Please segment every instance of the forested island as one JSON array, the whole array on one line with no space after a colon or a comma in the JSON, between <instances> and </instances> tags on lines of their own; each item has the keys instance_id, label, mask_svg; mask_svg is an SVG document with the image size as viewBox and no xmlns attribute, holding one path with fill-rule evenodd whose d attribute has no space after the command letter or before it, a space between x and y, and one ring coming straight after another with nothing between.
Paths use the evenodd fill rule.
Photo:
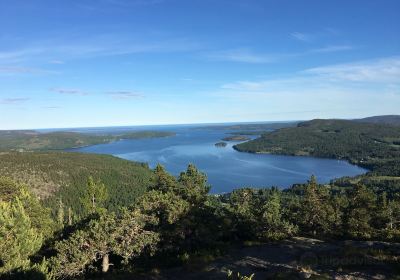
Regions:
<instances>
[{"instance_id":1,"label":"forested island","mask_svg":"<svg viewBox=\"0 0 400 280\"><path fill-rule=\"evenodd\" d=\"M225 137L221 140L226 141L246 141L250 140L250 138L246 136L242 135L234 135L232 136Z\"/></svg>"},{"instance_id":2,"label":"forested island","mask_svg":"<svg viewBox=\"0 0 400 280\"><path fill-rule=\"evenodd\" d=\"M350 279L355 275L359 279L373 279L378 275L384 279L396 279L400 272L400 165L400 128L392 125L339 120L314 120L263 134L260 138L236 145L236 149L241 151L326 157L344 159L371 169L366 175L353 178L342 178L325 185L318 184L317 178L311 176L308 182L282 190L274 187L262 189L244 188L222 195L210 195L207 176L191 164L177 177L172 176L159 164L153 171L145 164L135 163L109 156L61 152L24 152L4 151L0 155L0 278L6 279L255 279Z\"/></svg>"},{"instance_id":3,"label":"forested island","mask_svg":"<svg viewBox=\"0 0 400 280\"><path fill-rule=\"evenodd\" d=\"M17 151L52 150L62 150L87 146L91 145L102 144L125 139L138 139L173 136L176 134L172 132L156 131L141 131L118 134L101 135L62 131L42 133L32 130L24 130L14 131L0 131L0 151L14 150Z\"/></svg>"},{"instance_id":4,"label":"forested island","mask_svg":"<svg viewBox=\"0 0 400 280\"><path fill-rule=\"evenodd\" d=\"M226 147L227 145L227 143L225 142L219 142L215 143L215 146L218 147Z\"/></svg>"}]
</instances>

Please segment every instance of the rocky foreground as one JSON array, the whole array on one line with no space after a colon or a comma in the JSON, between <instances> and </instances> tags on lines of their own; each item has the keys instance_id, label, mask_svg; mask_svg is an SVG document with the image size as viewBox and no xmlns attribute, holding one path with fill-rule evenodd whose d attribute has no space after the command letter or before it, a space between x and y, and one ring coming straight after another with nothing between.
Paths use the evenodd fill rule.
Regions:
<instances>
[{"instance_id":1,"label":"rocky foreground","mask_svg":"<svg viewBox=\"0 0 400 280\"><path fill-rule=\"evenodd\" d=\"M167 279L226 279L230 270L236 276L238 272L243 276L249 276L254 273L253 280L264 279L364 279L400 279L400 243L353 241L326 242L314 239L300 237L274 243L261 244L239 247L232 250L226 255L207 263L199 261L199 263L192 263L180 268L164 270L155 270L145 275L114 275L113 279L152 279L156 280Z\"/></svg>"}]
</instances>

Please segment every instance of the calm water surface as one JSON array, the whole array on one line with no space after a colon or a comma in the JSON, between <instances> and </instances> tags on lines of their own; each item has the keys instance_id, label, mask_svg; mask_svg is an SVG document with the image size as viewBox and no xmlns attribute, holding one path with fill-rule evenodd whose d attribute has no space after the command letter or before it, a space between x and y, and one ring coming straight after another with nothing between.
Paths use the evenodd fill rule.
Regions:
<instances>
[{"instance_id":1,"label":"calm water surface","mask_svg":"<svg viewBox=\"0 0 400 280\"><path fill-rule=\"evenodd\" d=\"M271 186L288 187L295 183L302 183L307 181L312 174L316 175L319 182L326 183L335 178L345 176L353 176L367 172L366 170L343 161L306 157L253 154L238 152L231 148L236 142L230 142L225 148L217 148L214 144L233 131L212 129L200 129L193 126L154 126L150 127L128 127L122 128L80 129L75 131L90 133L115 133L139 130L160 130L176 132L177 136L136 140L127 140L75 149L74 151L89 153L110 154L127 160L146 162L153 168L158 163L164 165L168 171L175 175L186 169L188 163L193 163L201 170L207 174L209 181L212 186L211 193L217 193L229 192L233 189L247 186L256 187L266 187Z\"/></svg>"}]
</instances>

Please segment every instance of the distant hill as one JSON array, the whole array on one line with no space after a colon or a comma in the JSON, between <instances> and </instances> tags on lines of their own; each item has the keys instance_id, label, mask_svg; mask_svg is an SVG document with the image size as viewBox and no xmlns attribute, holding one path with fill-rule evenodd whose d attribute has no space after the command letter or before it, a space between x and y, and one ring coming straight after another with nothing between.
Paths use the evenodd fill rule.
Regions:
<instances>
[{"instance_id":1,"label":"distant hill","mask_svg":"<svg viewBox=\"0 0 400 280\"><path fill-rule=\"evenodd\" d=\"M359 119L354 120L354 121L367 123L384 124L392 125L396 126L400 126L400 115L383 115L381 116L375 116Z\"/></svg>"},{"instance_id":2,"label":"distant hill","mask_svg":"<svg viewBox=\"0 0 400 280\"><path fill-rule=\"evenodd\" d=\"M153 174L146 164L138 163L106 155L85 154L68 152L7 152L5 153L0 153L0 176L5 176L10 177L20 183L26 184L30 189L34 193L43 201L54 209L58 199L62 198L64 205L72 207L75 213L80 214L82 209L79 199L87 185L88 176L92 176L96 180L100 179L106 186L109 194L109 198L106 207L111 210L116 210L121 206L127 206L133 203L136 198L144 193L149 185Z\"/></svg>"},{"instance_id":3,"label":"distant hill","mask_svg":"<svg viewBox=\"0 0 400 280\"><path fill-rule=\"evenodd\" d=\"M7 130L1 131L0 129L0 151L34 151L57 150L61 150L99 144L107 143L124 139L137 139L161 137L174 136L176 133L161 131L139 131L119 134L117 135L105 135L89 134L63 131L59 131L47 133L41 133L31 130Z\"/></svg>"},{"instance_id":4,"label":"distant hill","mask_svg":"<svg viewBox=\"0 0 400 280\"><path fill-rule=\"evenodd\" d=\"M400 127L391 126L379 124L330 119L328 120L318 119L300 123L295 127L284 128L265 134L254 140L233 146L236 150L245 152L311 156L342 159L346 159L353 163L366 167L382 175L400 176Z\"/></svg>"}]
</instances>

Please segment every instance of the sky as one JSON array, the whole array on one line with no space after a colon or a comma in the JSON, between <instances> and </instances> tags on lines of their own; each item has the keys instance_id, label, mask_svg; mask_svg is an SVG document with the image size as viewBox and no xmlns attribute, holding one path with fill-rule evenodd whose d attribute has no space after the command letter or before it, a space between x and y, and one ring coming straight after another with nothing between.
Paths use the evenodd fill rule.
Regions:
<instances>
[{"instance_id":1,"label":"sky","mask_svg":"<svg viewBox=\"0 0 400 280\"><path fill-rule=\"evenodd\" d=\"M17 129L202 123L302 120L317 118L357 118L375 115L400 114L400 0L337 0L333 1L311 0L62 0L0 0L0 129Z\"/></svg>"}]
</instances>

